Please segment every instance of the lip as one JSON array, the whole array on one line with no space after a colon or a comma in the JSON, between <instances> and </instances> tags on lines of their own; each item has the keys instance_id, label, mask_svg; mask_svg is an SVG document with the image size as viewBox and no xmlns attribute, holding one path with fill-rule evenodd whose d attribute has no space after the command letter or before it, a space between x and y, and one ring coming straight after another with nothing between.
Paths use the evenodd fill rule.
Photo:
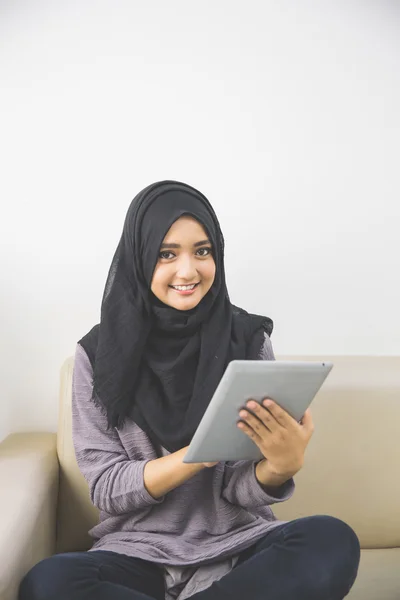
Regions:
<instances>
[{"instance_id":1,"label":"lip","mask_svg":"<svg viewBox=\"0 0 400 600\"><path fill-rule=\"evenodd\" d=\"M172 290L179 294L183 296L187 296L191 295L195 292L198 287L200 282L196 282L198 283L186 284L180 284L183 285L195 285L195 287L191 290L179 290L175 289L172 285L169 286Z\"/></svg>"}]
</instances>

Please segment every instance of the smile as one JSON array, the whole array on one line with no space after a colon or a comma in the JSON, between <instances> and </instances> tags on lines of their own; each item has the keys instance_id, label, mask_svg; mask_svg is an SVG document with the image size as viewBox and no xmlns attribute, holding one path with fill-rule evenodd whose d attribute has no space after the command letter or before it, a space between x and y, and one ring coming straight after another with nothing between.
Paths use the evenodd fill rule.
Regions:
<instances>
[{"instance_id":1,"label":"smile","mask_svg":"<svg viewBox=\"0 0 400 600\"><path fill-rule=\"evenodd\" d=\"M195 289L199 284L200 283L194 283L196 284L186 285L177 286L171 285L170 287L178 291L190 291Z\"/></svg>"}]
</instances>

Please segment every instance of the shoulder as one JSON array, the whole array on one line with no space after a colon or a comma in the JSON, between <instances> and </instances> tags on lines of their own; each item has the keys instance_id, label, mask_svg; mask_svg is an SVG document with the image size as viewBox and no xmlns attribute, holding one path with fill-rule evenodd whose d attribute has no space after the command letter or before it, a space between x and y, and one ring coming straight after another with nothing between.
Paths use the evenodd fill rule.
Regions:
<instances>
[{"instance_id":1,"label":"shoulder","mask_svg":"<svg viewBox=\"0 0 400 600\"><path fill-rule=\"evenodd\" d=\"M266 332L264 335L264 341L261 350L260 355L260 359L263 360L275 360L275 357L271 341L269 336Z\"/></svg>"},{"instance_id":2,"label":"shoulder","mask_svg":"<svg viewBox=\"0 0 400 600\"><path fill-rule=\"evenodd\" d=\"M97 324L82 338L78 341L78 345L82 347L92 367L94 364L97 348L98 343L99 335L100 324Z\"/></svg>"},{"instance_id":3,"label":"shoulder","mask_svg":"<svg viewBox=\"0 0 400 600\"><path fill-rule=\"evenodd\" d=\"M74 358L74 362L73 375L74 386L79 385L88 385L92 386L93 382L93 369L90 361L88 355L82 345L78 342L76 346Z\"/></svg>"}]
</instances>

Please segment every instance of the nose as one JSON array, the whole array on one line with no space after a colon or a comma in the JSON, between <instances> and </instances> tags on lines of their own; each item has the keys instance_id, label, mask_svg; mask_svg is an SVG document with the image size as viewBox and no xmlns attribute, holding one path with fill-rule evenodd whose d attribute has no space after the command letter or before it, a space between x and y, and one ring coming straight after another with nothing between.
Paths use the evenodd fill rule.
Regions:
<instances>
[{"instance_id":1,"label":"nose","mask_svg":"<svg viewBox=\"0 0 400 600\"><path fill-rule=\"evenodd\" d=\"M194 283L195 278L196 280L197 272L194 259L191 256L181 255L177 263L177 267L176 276L179 280L182 280Z\"/></svg>"}]
</instances>

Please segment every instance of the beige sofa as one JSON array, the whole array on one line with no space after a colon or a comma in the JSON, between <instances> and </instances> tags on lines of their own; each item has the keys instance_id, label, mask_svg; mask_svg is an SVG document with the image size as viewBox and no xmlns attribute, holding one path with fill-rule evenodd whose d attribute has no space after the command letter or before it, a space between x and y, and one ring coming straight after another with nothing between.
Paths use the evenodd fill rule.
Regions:
<instances>
[{"instance_id":1,"label":"beige sofa","mask_svg":"<svg viewBox=\"0 0 400 600\"><path fill-rule=\"evenodd\" d=\"M316 429L307 453L305 467L296 477L297 489L292 500L276 507L277 517L288 519L314 514L329 514L339 517L351 525L358 534L363 549L359 576L348 598L352 600L400 600L400 357L341 357L329 357L336 365L313 404L313 413ZM24 574L38 561L57 552L87 549L91 543L86 531L96 522L97 512L90 502L86 484L77 467L71 439L71 379L74 360L68 359L62 367L58 433L20 433L11 435L0 444L0 600L16 600L19 583ZM313 360L319 357L300 357L306 360Z\"/></svg>"}]
</instances>

